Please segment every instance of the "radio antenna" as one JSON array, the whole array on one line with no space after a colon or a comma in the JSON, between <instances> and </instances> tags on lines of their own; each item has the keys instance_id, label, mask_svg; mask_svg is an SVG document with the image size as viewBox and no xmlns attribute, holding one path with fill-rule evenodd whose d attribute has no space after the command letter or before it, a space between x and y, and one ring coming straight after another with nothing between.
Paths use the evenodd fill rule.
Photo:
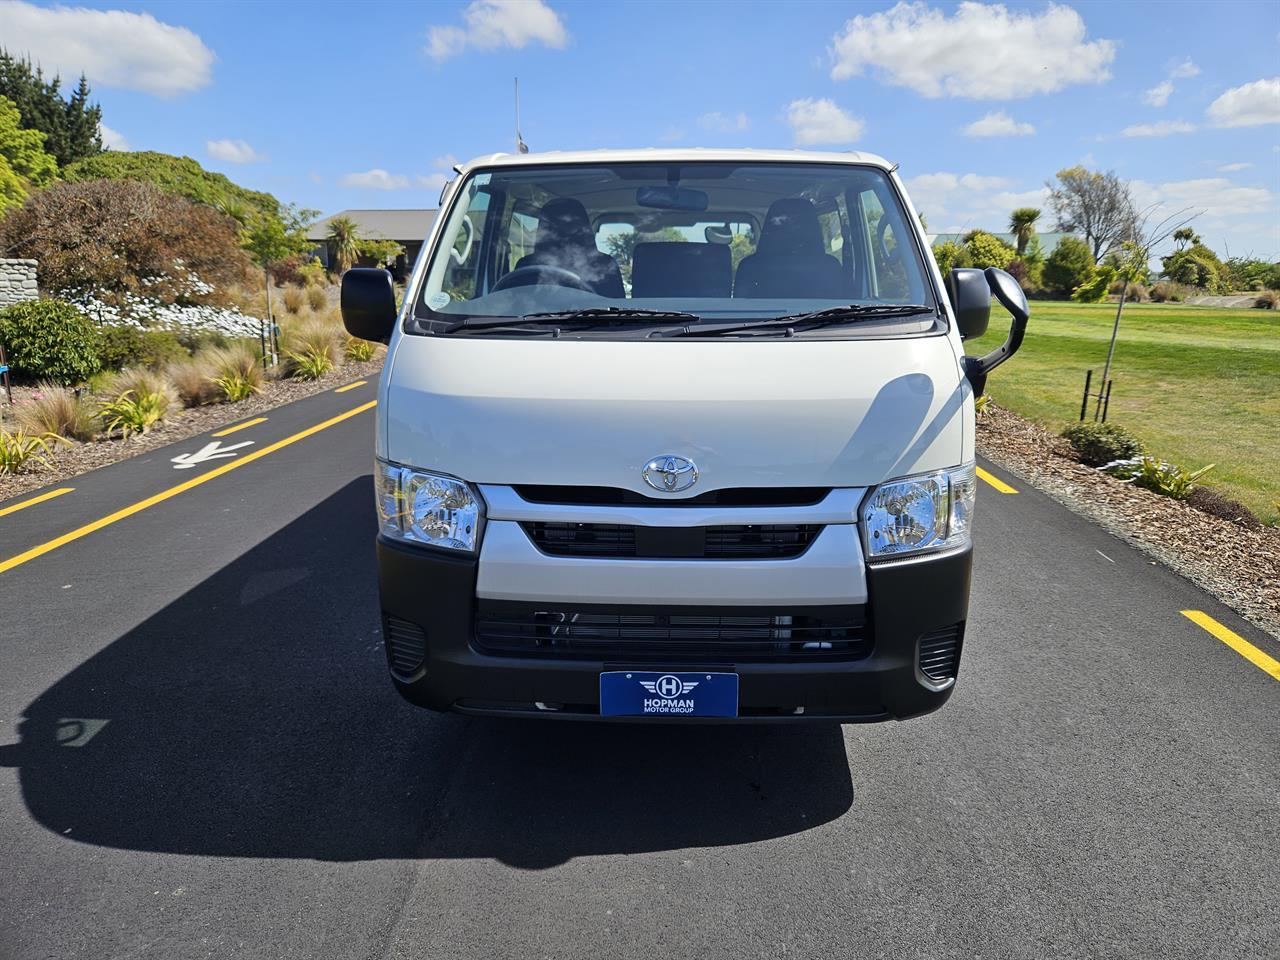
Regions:
<instances>
[{"instance_id":1,"label":"radio antenna","mask_svg":"<svg viewBox=\"0 0 1280 960\"><path fill-rule=\"evenodd\" d=\"M514 80L514 87L516 147L517 152L524 155L530 151L521 134L520 127L519 96L519 85L518 76Z\"/></svg>"}]
</instances>

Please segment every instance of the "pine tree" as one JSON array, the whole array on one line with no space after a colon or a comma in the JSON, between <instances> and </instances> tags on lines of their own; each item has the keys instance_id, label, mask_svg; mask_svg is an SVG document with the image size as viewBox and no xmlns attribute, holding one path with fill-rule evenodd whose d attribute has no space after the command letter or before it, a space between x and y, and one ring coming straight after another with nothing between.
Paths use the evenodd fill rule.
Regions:
<instances>
[{"instance_id":1,"label":"pine tree","mask_svg":"<svg viewBox=\"0 0 1280 960\"><path fill-rule=\"evenodd\" d=\"M41 69L29 60L16 58L0 48L0 96L5 96L17 106L23 128L37 130L45 135L45 150L54 156L59 166L63 167L79 159L102 152L99 124L101 117L101 107L89 101L91 91L86 78L82 76L69 101L62 98L60 76L46 81Z\"/></svg>"}]
</instances>

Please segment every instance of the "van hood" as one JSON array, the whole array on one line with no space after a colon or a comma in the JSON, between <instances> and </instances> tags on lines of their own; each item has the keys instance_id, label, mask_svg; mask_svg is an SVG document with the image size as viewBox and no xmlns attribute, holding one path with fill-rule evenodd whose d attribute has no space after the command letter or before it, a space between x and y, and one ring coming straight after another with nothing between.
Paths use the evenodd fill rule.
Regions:
<instances>
[{"instance_id":1,"label":"van hood","mask_svg":"<svg viewBox=\"0 0 1280 960\"><path fill-rule=\"evenodd\" d=\"M646 463L659 456L685 457L696 464L700 480L684 493L662 495L674 500L725 487L828 486L866 487L894 477L954 466L972 458L972 396L946 335L902 339L803 341L783 338L751 341L498 339L404 335L397 342L381 388L379 453L391 460L449 474L474 483L607 486L654 494L641 477Z\"/></svg>"}]
</instances>

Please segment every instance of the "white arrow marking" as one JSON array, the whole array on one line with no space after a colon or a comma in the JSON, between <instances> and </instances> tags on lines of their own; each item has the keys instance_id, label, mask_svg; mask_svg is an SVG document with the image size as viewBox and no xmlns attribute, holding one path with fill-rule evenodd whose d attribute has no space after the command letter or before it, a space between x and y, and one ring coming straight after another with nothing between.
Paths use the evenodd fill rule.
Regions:
<instances>
[{"instance_id":1,"label":"white arrow marking","mask_svg":"<svg viewBox=\"0 0 1280 960\"><path fill-rule=\"evenodd\" d=\"M255 441L245 441L223 447L219 440L207 444L198 451L193 453L182 454L173 458L171 462L175 464L174 469L188 469L210 460L220 458L233 457L237 455L232 451L252 445Z\"/></svg>"}]
</instances>

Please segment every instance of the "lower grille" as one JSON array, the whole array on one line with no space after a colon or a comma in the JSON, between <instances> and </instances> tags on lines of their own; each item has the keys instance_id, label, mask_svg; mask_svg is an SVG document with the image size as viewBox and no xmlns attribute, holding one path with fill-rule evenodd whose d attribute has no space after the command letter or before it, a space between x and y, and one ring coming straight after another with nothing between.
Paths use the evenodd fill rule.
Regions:
<instances>
[{"instance_id":1,"label":"lower grille","mask_svg":"<svg viewBox=\"0 0 1280 960\"><path fill-rule=\"evenodd\" d=\"M558 556L652 559L793 559L803 553L822 529L820 524L797 524L726 525L684 528L585 523L532 521L521 524L527 535L542 552Z\"/></svg>"},{"instance_id":2,"label":"lower grille","mask_svg":"<svg viewBox=\"0 0 1280 960\"><path fill-rule=\"evenodd\" d=\"M482 600L477 609L475 645L482 652L506 655L601 659L636 660L659 659L665 662L693 662L805 660L857 660L870 654L871 642L862 607L842 607L819 613L787 613L738 608L734 611L638 608L633 612L597 608L576 610L541 610L528 605Z\"/></svg>"},{"instance_id":3,"label":"lower grille","mask_svg":"<svg viewBox=\"0 0 1280 960\"><path fill-rule=\"evenodd\" d=\"M388 659L392 672L401 677L410 677L422 667L426 657L426 636L422 628L416 624L399 618L383 615L383 633Z\"/></svg>"},{"instance_id":4,"label":"lower grille","mask_svg":"<svg viewBox=\"0 0 1280 960\"><path fill-rule=\"evenodd\" d=\"M964 623L958 623L923 635L919 641L919 667L922 673L935 683L942 683L954 679L958 670Z\"/></svg>"}]
</instances>

